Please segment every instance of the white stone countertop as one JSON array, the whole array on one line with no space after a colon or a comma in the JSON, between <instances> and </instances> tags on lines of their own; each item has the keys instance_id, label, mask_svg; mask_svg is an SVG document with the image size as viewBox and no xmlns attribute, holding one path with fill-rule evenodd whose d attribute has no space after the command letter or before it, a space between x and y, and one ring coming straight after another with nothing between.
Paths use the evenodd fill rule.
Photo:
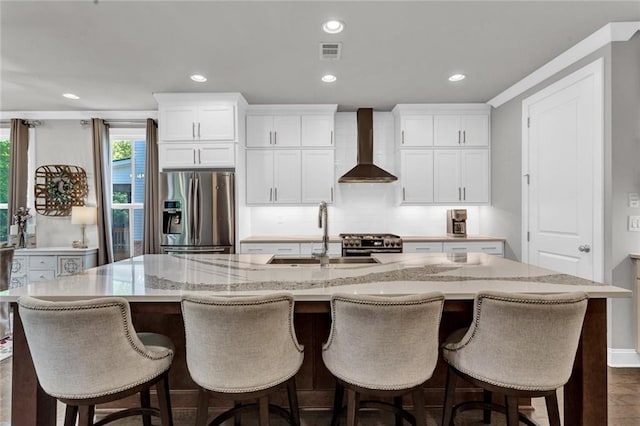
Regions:
<instances>
[{"instance_id":1,"label":"white stone countertop","mask_svg":"<svg viewBox=\"0 0 640 426\"><path fill-rule=\"evenodd\" d=\"M636 260L640 260L640 253L631 253L630 256L632 259Z\"/></svg>"},{"instance_id":2,"label":"white stone countertop","mask_svg":"<svg viewBox=\"0 0 640 426\"><path fill-rule=\"evenodd\" d=\"M485 241L505 241L505 237L497 237L477 235L468 235L465 237L436 236L401 236L403 242L457 242L476 241L480 242ZM322 240L322 235L315 235L311 236L252 236L241 239L239 243L294 243L317 242ZM341 236L330 235L329 242L342 242Z\"/></svg>"},{"instance_id":3,"label":"white stone countertop","mask_svg":"<svg viewBox=\"0 0 640 426\"><path fill-rule=\"evenodd\" d=\"M333 264L324 270L317 265L284 265L268 264L273 254L198 254L146 255L87 270L81 273L0 292L0 301L15 301L19 296L28 295L53 300L77 299L110 296L120 296L134 302L177 302L184 292L203 292L222 296L266 294L283 291L293 293L297 301L326 301L335 293L401 295L438 291L444 293L447 299L472 299L477 292L484 290L504 291L514 293L556 293L585 290L593 298L630 297L632 293L626 289L598 283L482 253L435 253L431 254L406 253L402 254L378 254L373 257L380 263L366 264Z\"/></svg>"}]
</instances>

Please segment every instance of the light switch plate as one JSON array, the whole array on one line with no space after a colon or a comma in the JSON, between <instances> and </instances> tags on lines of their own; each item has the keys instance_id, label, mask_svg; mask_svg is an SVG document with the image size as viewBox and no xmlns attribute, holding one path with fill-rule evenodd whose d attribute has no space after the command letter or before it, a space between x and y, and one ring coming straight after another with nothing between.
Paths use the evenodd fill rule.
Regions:
<instances>
[{"instance_id":1,"label":"light switch plate","mask_svg":"<svg viewBox=\"0 0 640 426\"><path fill-rule=\"evenodd\" d=\"M628 216L628 231L636 232L640 232L640 216Z\"/></svg>"},{"instance_id":2,"label":"light switch plate","mask_svg":"<svg viewBox=\"0 0 640 426\"><path fill-rule=\"evenodd\" d=\"M638 193L629 193L628 196L628 201L629 207L636 208L640 207L640 197Z\"/></svg>"}]
</instances>

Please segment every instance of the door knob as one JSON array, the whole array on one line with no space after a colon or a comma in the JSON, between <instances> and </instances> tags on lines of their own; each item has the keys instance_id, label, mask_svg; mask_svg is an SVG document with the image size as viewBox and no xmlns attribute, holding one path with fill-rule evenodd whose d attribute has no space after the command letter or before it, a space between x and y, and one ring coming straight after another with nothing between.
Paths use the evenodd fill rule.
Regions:
<instances>
[{"instance_id":1,"label":"door knob","mask_svg":"<svg viewBox=\"0 0 640 426\"><path fill-rule=\"evenodd\" d=\"M578 248L578 249L580 252L589 253L591 249L589 245L580 245Z\"/></svg>"}]
</instances>

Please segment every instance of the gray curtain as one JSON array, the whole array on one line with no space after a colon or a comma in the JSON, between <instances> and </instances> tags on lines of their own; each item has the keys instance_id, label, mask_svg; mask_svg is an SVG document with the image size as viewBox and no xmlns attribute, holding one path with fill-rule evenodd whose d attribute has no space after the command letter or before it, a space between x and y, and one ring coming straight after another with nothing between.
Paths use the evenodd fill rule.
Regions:
<instances>
[{"instance_id":1,"label":"gray curtain","mask_svg":"<svg viewBox=\"0 0 640 426\"><path fill-rule=\"evenodd\" d=\"M95 187L97 206L98 254L98 266L113 262L112 223L111 198L112 191L110 179L111 173L110 166L111 162L110 147L108 132L108 127L103 119L92 118L94 165Z\"/></svg>"},{"instance_id":2,"label":"gray curtain","mask_svg":"<svg viewBox=\"0 0 640 426\"><path fill-rule=\"evenodd\" d=\"M144 218L143 249L143 254L151 254L160 253L160 244L158 232L160 228L158 213L158 208L159 202L158 198L159 184L158 180L159 176L157 137L158 128L156 122L152 119L147 119L146 124L146 152L145 169Z\"/></svg>"},{"instance_id":3,"label":"gray curtain","mask_svg":"<svg viewBox=\"0 0 640 426\"><path fill-rule=\"evenodd\" d=\"M13 216L19 207L27 206L28 154L28 125L24 120L18 119L12 119L10 133L10 157L8 187L8 220L10 225L13 221Z\"/></svg>"}]
</instances>

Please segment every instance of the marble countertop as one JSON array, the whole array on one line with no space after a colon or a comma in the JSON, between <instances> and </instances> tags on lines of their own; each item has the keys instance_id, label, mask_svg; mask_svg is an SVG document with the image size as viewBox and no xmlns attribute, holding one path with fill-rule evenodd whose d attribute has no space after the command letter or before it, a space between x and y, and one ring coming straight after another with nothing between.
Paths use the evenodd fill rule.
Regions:
<instances>
[{"instance_id":1,"label":"marble countertop","mask_svg":"<svg viewBox=\"0 0 640 426\"><path fill-rule=\"evenodd\" d=\"M468 235L464 237L434 236L401 236L404 242L441 242L490 241L505 241L504 237L496 237L477 235ZM321 235L316 235L312 236L252 236L241 239L239 243L295 243L318 242L322 239ZM329 242L342 242L341 236L330 235Z\"/></svg>"},{"instance_id":2,"label":"marble countertop","mask_svg":"<svg viewBox=\"0 0 640 426\"><path fill-rule=\"evenodd\" d=\"M378 254L373 257L380 263L366 264L332 264L330 268L322 269L317 265L286 265L268 264L273 254L254 254L214 255L210 254L146 255L87 270L78 274L0 292L0 301L15 301L19 296L28 295L54 300L76 299L109 296L120 296L136 302L157 302L178 301L184 292L205 292L218 295L255 295L284 291L293 293L297 301L326 301L335 293L401 295L438 291L443 292L448 299L472 299L478 291L489 290L519 293L555 293L585 290L591 297L631 297L631 292L625 289L598 283L482 253L404 253L400 254Z\"/></svg>"}]
</instances>

